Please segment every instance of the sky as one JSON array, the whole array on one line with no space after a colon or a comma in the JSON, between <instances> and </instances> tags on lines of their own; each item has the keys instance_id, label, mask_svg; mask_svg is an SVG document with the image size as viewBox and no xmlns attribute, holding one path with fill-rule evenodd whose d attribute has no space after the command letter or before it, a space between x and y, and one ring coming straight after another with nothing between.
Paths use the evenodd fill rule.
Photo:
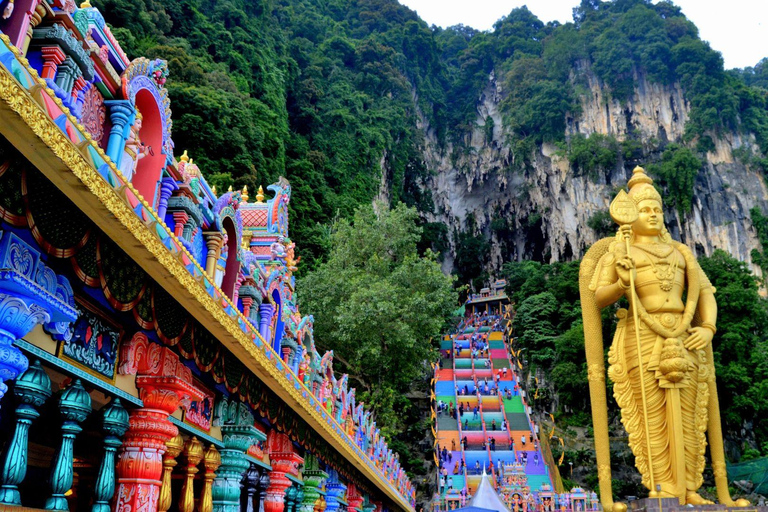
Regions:
<instances>
[{"instance_id":1,"label":"sky","mask_svg":"<svg viewBox=\"0 0 768 512\"><path fill-rule=\"evenodd\" d=\"M709 42L712 48L722 53L726 69L753 66L768 55L768 0L672 0L675 4L681 7L684 14L698 27L701 38ZM480 30L490 30L497 19L510 13L513 8L525 5L543 22L556 20L562 23L572 21L572 9L579 4L579 0L398 0L403 4L416 11L428 24L443 27L461 24Z\"/></svg>"}]
</instances>

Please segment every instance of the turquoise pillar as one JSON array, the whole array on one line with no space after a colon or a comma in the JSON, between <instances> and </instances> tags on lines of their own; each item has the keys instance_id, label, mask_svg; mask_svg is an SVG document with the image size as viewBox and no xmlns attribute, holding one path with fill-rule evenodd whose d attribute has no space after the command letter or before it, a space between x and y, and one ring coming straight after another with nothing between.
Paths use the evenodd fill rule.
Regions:
<instances>
[{"instance_id":1,"label":"turquoise pillar","mask_svg":"<svg viewBox=\"0 0 768 512\"><path fill-rule=\"evenodd\" d=\"M296 496L296 489L295 484L287 488L285 492L284 503L284 512L293 512L293 508Z\"/></svg>"},{"instance_id":2,"label":"turquoise pillar","mask_svg":"<svg viewBox=\"0 0 768 512\"><path fill-rule=\"evenodd\" d=\"M299 512L304 498L304 485L297 485L296 490L296 494L293 508L293 512Z\"/></svg>"},{"instance_id":3,"label":"turquoise pillar","mask_svg":"<svg viewBox=\"0 0 768 512\"><path fill-rule=\"evenodd\" d=\"M326 485L326 507L325 512L337 512L340 507L339 498L345 494L346 486L339 481L338 473L334 470L330 470L329 475L330 475Z\"/></svg>"},{"instance_id":4,"label":"turquoise pillar","mask_svg":"<svg viewBox=\"0 0 768 512\"><path fill-rule=\"evenodd\" d=\"M90 512L110 512L111 509L109 503L114 494L116 481L115 462L116 451L122 444L121 438L129 427L129 415L122 405L120 399L115 396L109 404L102 409L102 429L104 433L104 453L94 487L94 501Z\"/></svg>"},{"instance_id":5,"label":"turquoise pillar","mask_svg":"<svg viewBox=\"0 0 768 512\"><path fill-rule=\"evenodd\" d=\"M246 451L257 441L266 441L266 435L253 426L254 420L247 405L243 403L229 404L224 397L217 405L217 422L220 424L225 448L220 450L221 464L217 471L212 490L214 512L240 512L241 482L251 463L246 458ZM255 493L255 482L253 486Z\"/></svg>"},{"instance_id":6,"label":"turquoise pillar","mask_svg":"<svg viewBox=\"0 0 768 512\"><path fill-rule=\"evenodd\" d=\"M86 418L91 411L91 398L83 387L79 379L75 379L73 383L61 394L59 401L59 408L63 419L62 430L62 441L59 449L55 457L49 480L51 495L46 501L44 509L53 510L68 510L68 505L64 495L71 488L73 481L73 451L74 439L82 429L80 425Z\"/></svg>"},{"instance_id":7,"label":"turquoise pillar","mask_svg":"<svg viewBox=\"0 0 768 512\"><path fill-rule=\"evenodd\" d=\"M104 102L109 109L110 119L112 123L106 153L115 164L119 169L119 167L126 141L128 137L130 128L135 120L135 107L127 100L109 100Z\"/></svg>"},{"instance_id":8,"label":"turquoise pillar","mask_svg":"<svg viewBox=\"0 0 768 512\"><path fill-rule=\"evenodd\" d=\"M18 486L22 483L26 475L27 467L28 443L28 434L31 424L40 414L38 410L51 395L51 382L38 359L16 380L14 387L14 394L19 404L16 410L16 424L14 434L5 451L2 462L2 472L0 478L0 504L20 506L21 502Z\"/></svg>"}]
</instances>

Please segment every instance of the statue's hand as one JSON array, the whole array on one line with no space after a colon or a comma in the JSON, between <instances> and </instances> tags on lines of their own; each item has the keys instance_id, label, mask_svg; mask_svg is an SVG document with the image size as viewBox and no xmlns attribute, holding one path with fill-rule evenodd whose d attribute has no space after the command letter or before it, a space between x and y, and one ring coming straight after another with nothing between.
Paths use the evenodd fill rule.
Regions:
<instances>
[{"instance_id":1,"label":"statue's hand","mask_svg":"<svg viewBox=\"0 0 768 512\"><path fill-rule=\"evenodd\" d=\"M702 327L692 327L686 331L691 335L683 341L685 348L689 350L697 350L704 349L707 345L711 343L714 333L709 329Z\"/></svg>"},{"instance_id":2,"label":"statue's hand","mask_svg":"<svg viewBox=\"0 0 768 512\"><path fill-rule=\"evenodd\" d=\"M636 272L634 260L629 256L625 256L617 260L615 268L620 281L623 288L628 288L630 285L630 271L632 274L632 279L636 278Z\"/></svg>"}]
</instances>

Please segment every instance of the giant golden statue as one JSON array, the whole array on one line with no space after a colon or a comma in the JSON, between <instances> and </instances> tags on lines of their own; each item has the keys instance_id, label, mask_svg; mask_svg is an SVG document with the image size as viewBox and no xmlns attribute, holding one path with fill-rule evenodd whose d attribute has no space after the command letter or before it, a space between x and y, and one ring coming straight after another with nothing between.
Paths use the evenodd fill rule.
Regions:
<instances>
[{"instance_id":1,"label":"giant golden statue","mask_svg":"<svg viewBox=\"0 0 768 512\"><path fill-rule=\"evenodd\" d=\"M626 504L614 502L612 497L603 340L600 310L626 296L631 308L618 310L619 321L608 356L609 375L638 469L651 497L678 498L681 504L708 504L697 492L701 486L707 431L719 502L729 506L747 506L746 500L732 501L728 489L720 417L713 362L712 339L716 332L717 312L714 289L689 248L671 238L664 225L661 197L642 168L636 167L629 182L629 194L621 190L611 205L611 216L620 226L615 238L602 239L592 246L583 259L580 270L580 288L600 490L604 510L619 512L626 510Z\"/></svg>"}]
</instances>

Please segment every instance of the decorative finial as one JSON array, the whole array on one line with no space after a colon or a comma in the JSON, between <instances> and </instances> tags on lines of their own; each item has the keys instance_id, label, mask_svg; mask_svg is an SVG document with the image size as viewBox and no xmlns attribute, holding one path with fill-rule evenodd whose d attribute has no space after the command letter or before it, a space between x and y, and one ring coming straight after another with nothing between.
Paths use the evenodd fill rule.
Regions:
<instances>
[{"instance_id":1,"label":"decorative finial","mask_svg":"<svg viewBox=\"0 0 768 512\"><path fill-rule=\"evenodd\" d=\"M244 186L241 193L241 197L243 202L248 202L248 200L249 198L247 185L244 185Z\"/></svg>"},{"instance_id":2,"label":"decorative finial","mask_svg":"<svg viewBox=\"0 0 768 512\"><path fill-rule=\"evenodd\" d=\"M653 179L649 176L648 176L643 168L639 166L636 166L633 171L633 175L628 183L628 187L632 190L632 187L638 184L643 183L651 185L653 184Z\"/></svg>"},{"instance_id":3,"label":"decorative finial","mask_svg":"<svg viewBox=\"0 0 768 512\"><path fill-rule=\"evenodd\" d=\"M186 163L190 161L187 150L184 150L184 151L181 157L180 156L180 161L184 162Z\"/></svg>"},{"instance_id":4,"label":"decorative finial","mask_svg":"<svg viewBox=\"0 0 768 512\"><path fill-rule=\"evenodd\" d=\"M233 188L231 184L228 188L227 192L232 192L233 190Z\"/></svg>"},{"instance_id":5,"label":"decorative finial","mask_svg":"<svg viewBox=\"0 0 768 512\"><path fill-rule=\"evenodd\" d=\"M212 191L215 196L217 195L216 187L215 184L212 188Z\"/></svg>"},{"instance_id":6,"label":"decorative finial","mask_svg":"<svg viewBox=\"0 0 768 512\"><path fill-rule=\"evenodd\" d=\"M638 166L633 170L633 175L628 183L629 191L628 195L637 206L641 201L649 199L654 200L661 204L663 201L659 193L653 185L653 179L645 173L645 171L642 167Z\"/></svg>"},{"instance_id":7,"label":"decorative finial","mask_svg":"<svg viewBox=\"0 0 768 512\"><path fill-rule=\"evenodd\" d=\"M260 185L256 195L257 203L263 203L264 197L265 197L264 194L263 187L261 186Z\"/></svg>"},{"instance_id":8,"label":"decorative finial","mask_svg":"<svg viewBox=\"0 0 768 512\"><path fill-rule=\"evenodd\" d=\"M80 8L83 9L87 8L91 8L92 6L90 2L90 0L86 0L80 4Z\"/></svg>"}]
</instances>

